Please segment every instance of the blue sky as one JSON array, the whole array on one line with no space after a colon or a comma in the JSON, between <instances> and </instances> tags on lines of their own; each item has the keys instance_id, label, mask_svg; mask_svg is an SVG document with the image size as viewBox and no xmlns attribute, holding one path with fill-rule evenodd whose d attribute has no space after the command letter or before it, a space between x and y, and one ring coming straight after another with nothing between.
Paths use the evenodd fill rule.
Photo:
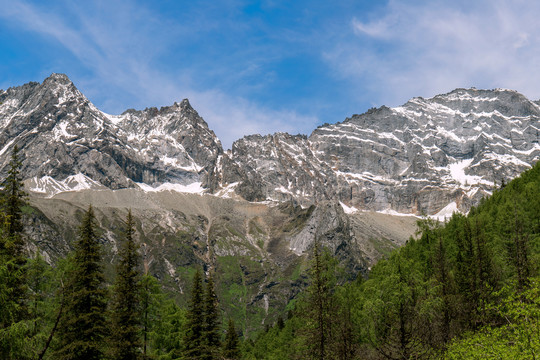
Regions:
<instances>
[{"instance_id":1,"label":"blue sky","mask_svg":"<svg viewBox=\"0 0 540 360\"><path fill-rule=\"evenodd\" d=\"M145 1L32 1L0 0L0 88L4 89L31 81L41 81L53 72L66 73L81 91L102 111L117 114L129 108L141 109L151 106L166 106L187 97L227 147L243 135L281 131L309 134L316 126L326 122L334 123L374 106L397 106L416 96L430 97L460 87L495 88L514 88L532 99L540 99L540 2L516 0L394 1L370 0L344 1L214 1L181 0Z\"/></svg>"}]
</instances>

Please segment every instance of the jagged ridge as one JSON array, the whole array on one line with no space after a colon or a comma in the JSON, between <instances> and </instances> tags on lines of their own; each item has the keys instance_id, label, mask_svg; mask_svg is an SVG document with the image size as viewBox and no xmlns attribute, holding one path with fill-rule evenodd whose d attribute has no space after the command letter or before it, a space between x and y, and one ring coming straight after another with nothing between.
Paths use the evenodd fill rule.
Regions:
<instances>
[{"instance_id":1,"label":"jagged ridge","mask_svg":"<svg viewBox=\"0 0 540 360\"><path fill-rule=\"evenodd\" d=\"M53 74L42 83L31 83L0 92L0 145L0 173L5 171L8 150L15 143L24 150L23 172L32 180L34 188L63 190L71 187L60 184L48 185L77 175L77 180L86 178L112 189L141 186L146 189L168 183L179 184L179 188L228 196L235 194L251 201L295 201L305 206L327 200L341 201L348 211L366 210L420 214L445 214L455 210L466 211L502 181L508 181L536 162L540 155L540 106L514 91L501 89L493 90L460 89L428 99L414 98L402 106L391 109L384 106L335 124L319 126L309 137L278 133L266 136L250 135L235 142L231 150L224 152L217 137L186 100L168 107L146 109L142 111L129 110L120 115L109 115L100 111L85 98L65 75Z\"/></svg>"},{"instance_id":2,"label":"jagged ridge","mask_svg":"<svg viewBox=\"0 0 540 360\"><path fill-rule=\"evenodd\" d=\"M63 181L70 176L81 174L111 189L134 187L136 183L144 183L153 186L166 182L181 184L202 183L206 170L223 150L220 142L204 121L190 105L187 99L170 107L146 109L142 111L129 110L118 116L111 116L100 111L82 95L65 75L53 74L41 84L33 83L10 89L0 95L0 144L6 144L0 148L0 170L5 171L8 159L5 155L13 144L18 144L23 154L23 173L37 183L43 178Z\"/></svg>"}]
</instances>

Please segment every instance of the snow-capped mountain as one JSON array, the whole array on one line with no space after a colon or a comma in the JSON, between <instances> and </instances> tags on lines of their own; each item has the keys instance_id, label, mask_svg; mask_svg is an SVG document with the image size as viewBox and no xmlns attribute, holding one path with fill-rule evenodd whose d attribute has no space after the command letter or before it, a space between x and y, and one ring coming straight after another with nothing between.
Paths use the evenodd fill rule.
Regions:
<instances>
[{"instance_id":1,"label":"snow-capped mountain","mask_svg":"<svg viewBox=\"0 0 540 360\"><path fill-rule=\"evenodd\" d=\"M251 200L270 199L283 200L291 198L307 205L321 199L339 199L347 211L366 209L394 213L432 214L449 215L456 210L466 211L484 196L491 193L494 187L508 181L530 167L540 158L540 107L515 91L498 90L459 89L429 99L415 98L398 108L381 107L360 115L355 115L341 123L320 126L308 138L283 134L268 136L248 136L234 143L232 149L220 160L221 168L215 171L222 187L234 183L239 193Z\"/></svg>"},{"instance_id":2,"label":"snow-capped mountain","mask_svg":"<svg viewBox=\"0 0 540 360\"><path fill-rule=\"evenodd\" d=\"M515 91L505 90L494 90L459 89L429 99L415 98L400 107L391 109L384 107L370 111L362 115L356 115L342 123L322 127L314 131L310 138L310 142L320 158L334 168L341 178L348 182L352 195L341 200L355 207L379 210L390 209L395 211L434 214L448 206L454 209L466 210L483 196L490 193L495 185L509 180L528 168L540 158L540 107Z\"/></svg>"},{"instance_id":3,"label":"snow-capped mountain","mask_svg":"<svg viewBox=\"0 0 540 360\"><path fill-rule=\"evenodd\" d=\"M187 100L160 109L152 108L141 111L129 110L118 116L112 116L99 111L74 85L64 74L53 74L41 84L32 83L0 92L0 172L5 171L11 148L15 143L22 149L23 173L34 183L34 188L54 192L60 189L80 189L85 184L89 187L103 186L113 189L133 187L139 182L154 187L166 183L186 185L203 181L206 167L211 167L222 150L220 142L204 121L190 105ZM72 181L76 174L81 181Z\"/></svg>"},{"instance_id":4,"label":"snow-capped mountain","mask_svg":"<svg viewBox=\"0 0 540 360\"><path fill-rule=\"evenodd\" d=\"M282 133L267 136L251 135L236 141L230 150L224 152L220 142L187 100L159 109L129 110L120 115L109 115L100 111L82 95L65 75L53 74L42 83L31 83L0 92L0 175L5 172L12 146L17 143L23 153L23 173L27 175L29 187L35 191L50 194L71 190L106 187L113 189L139 187L147 191L165 189L190 192L205 192L226 196L234 194L250 201L294 201L305 206L327 200L340 201L345 211L365 210L419 214L449 214L456 209L466 211L497 186L509 180L528 168L540 158L540 106L512 90L459 89L429 99L415 98L400 107L372 109L361 115L355 115L340 123L320 126L309 137Z\"/></svg>"}]
</instances>

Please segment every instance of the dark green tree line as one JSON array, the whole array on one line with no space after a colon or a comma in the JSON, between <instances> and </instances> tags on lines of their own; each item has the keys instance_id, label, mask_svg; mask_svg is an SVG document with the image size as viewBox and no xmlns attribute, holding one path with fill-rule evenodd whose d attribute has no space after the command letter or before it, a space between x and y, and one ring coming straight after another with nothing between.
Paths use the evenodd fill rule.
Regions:
<instances>
[{"instance_id":1,"label":"dark green tree line","mask_svg":"<svg viewBox=\"0 0 540 360\"><path fill-rule=\"evenodd\" d=\"M104 344L108 335L107 310L108 295L101 260L101 251L96 230L94 209L90 206L84 216L79 231L79 238L75 245L73 260L73 268L70 274L70 281L65 288L65 314L62 318L58 333L58 347L54 355L56 359L75 360L96 360L103 359L106 351Z\"/></svg>"},{"instance_id":2,"label":"dark green tree line","mask_svg":"<svg viewBox=\"0 0 540 360\"><path fill-rule=\"evenodd\" d=\"M0 320L0 356L5 359L24 359L31 356L30 343L32 336L31 321L28 306L28 277L26 265L27 261L24 251L24 247L22 215L23 208L26 204L26 195L22 180L21 169L22 165L17 145L15 145L12 152L8 168L7 176L1 185L0 198Z\"/></svg>"},{"instance_id":3,"label":"dark green tree line","mask_svg":"<svg viewBox=\"0 0 540 360\"><path fill-rule=\"evenodd\" d=\"M140 305L141 283L140 263L134 236L135 232L134 227L134 222L131 211L129 209L125 225L124 238L120 246L119 255L119 259L116 270L116 281L113 290L113 294L111 310L111 346L110 348L111 358L117 360L135 360L141 357L141 309Z\"/></svg>"},{"instance_id":4,"label":"dark green tree line","mask_svg":"<svg viewBox=\"0 0 540 360\"><path fill-rule=\"evenodd\" d=\"M184 339L184 357L188 359L215 359L221 357L221 339L218 302L217 297L215 293L213 280L211 276L207 276L206 287L203 289L203 284L202 277L198 269L193 278L193 283L191 297L187 314L186 333Z\"/></svg>"}]
</instances>

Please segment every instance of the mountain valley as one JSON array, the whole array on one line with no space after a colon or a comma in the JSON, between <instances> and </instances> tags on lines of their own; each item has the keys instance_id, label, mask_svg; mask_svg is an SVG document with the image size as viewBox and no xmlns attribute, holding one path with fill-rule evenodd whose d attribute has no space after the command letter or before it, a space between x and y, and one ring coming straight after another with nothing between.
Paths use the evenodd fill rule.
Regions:
<instances>
[{"instance_id":1,"label":"mountain valley","mask_svg":"<svg viewBox=\"0 0 540 360\"><path fill-rule=\"evenodd\" d=\"M415 98L400 107L373 109L335 124L323 124L308 136L279 133L268 135L251 134L234 142L231 149L224 150L218 138L187 100L160 109L128 110L120 115L107 115L96 108L64 74L53 74L41 83L32 83L0 91L0 179L6 174L11 151L16 144L21 150L22 169L31 207L25 212L30 253L38 251L52 264L71 251L83 213L92 204L96 212L110 273L117 252L116 241L128 208L133 211L145 271L157 277L183 303L195 267L215 274L218 296L246 333L258 331L262 324L272 323L304 286L308 255L316 241L329 248L347 270L347 278L365 275L373 264L415 234L417 218L426 214L442 220L454 211L466 212L499 187L532 166L540 157L540 106L512 90L459 89L429 99Z\"/></svg>"}]
</instances>

